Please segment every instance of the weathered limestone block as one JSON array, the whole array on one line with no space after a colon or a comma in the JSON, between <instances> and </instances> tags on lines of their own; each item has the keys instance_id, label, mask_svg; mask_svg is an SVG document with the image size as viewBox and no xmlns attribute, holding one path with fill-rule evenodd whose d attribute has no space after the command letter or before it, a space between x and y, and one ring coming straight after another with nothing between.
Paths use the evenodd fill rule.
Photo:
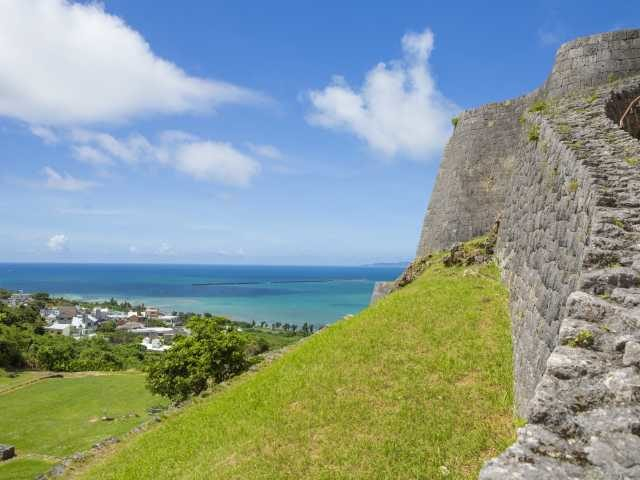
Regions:
<instances>
[{"instance_id":1,"label":"weathered limestone block","mask_svg":"<svg viewBox=\"0 0 640 480\"><path fill-rule=\"evenodd\" d=\"M0 444L0 461L2 461L10 459L14 457L15 455L15 447L10 445L6 445Z\"/></svg>"}]
</instances>

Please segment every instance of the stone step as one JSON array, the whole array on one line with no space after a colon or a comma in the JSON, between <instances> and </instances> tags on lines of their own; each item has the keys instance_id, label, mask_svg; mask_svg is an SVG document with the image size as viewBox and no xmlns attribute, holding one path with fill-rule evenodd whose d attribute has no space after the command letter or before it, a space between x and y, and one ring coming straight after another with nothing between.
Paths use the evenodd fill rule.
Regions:
<instances>
[{"instance_id":1,"label":"stone step","mask_svg":"<svg viewBox=\"0 0 640 480\"><path fill-rule=\"evenodd\" d=\"M640 276L636 270L628 267L612 267L583 273L581 280L581 289L597 295L602 294L610 294L613 289L618 287L625 288L630 288L640 286Z\"/></svg>"},{"instance_id":2,"label":"stone step","mask_svg":"<svg viewBox=\"0 0 640 480\"><path fill-rule=\"evenodd\" d=\"M628 307L633 307L640 306L640 288L614 288L610 294L611 299L617 303L623 306Z\"/></svg>"}]
</instances>

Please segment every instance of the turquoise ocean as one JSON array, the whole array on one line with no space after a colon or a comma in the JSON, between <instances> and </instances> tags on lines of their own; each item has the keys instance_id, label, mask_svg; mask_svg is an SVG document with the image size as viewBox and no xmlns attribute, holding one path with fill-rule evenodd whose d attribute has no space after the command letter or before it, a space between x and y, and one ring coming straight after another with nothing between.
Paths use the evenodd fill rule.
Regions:
<instances>
[{"instance_id":1,"label":"turquoise ocean","mask_svg":"<svg viewBox=\"0 0 640 480\"><path fill-rule=\"evenodd\" d=\"M156 265L140 264L68 264L0 263L0 288L30 292L47 292L53 295L86 300L107 300L111 298L158 307L167 312L193 312L227 316L239 320L273 323L277 322L301 325L306 322L318 325L329 324L348 314L355 314L368 305L374 282L395 279L402 271L401 267L378 266L353 267L279 266Z\"/></svg>"}]
</instances>

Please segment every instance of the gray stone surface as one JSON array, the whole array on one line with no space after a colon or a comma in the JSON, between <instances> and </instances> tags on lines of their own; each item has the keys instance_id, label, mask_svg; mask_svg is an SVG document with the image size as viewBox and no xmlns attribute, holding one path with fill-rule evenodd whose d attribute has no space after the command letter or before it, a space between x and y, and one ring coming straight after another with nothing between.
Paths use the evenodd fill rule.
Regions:
<instances>
[{"instance_id":1,"label":"gray stone surface","mask_svg":"<svg viewBox=\"0 0 640 480\"><path fill-rule=\"evenodd\" d=\"M8 445L0 444L0 461L2 461L10 459L14 457L15 455L15 447L10 445Z\"/></svg>"},{"instance_id":2,"label":"gray stone surface","mask_svg":"<svg viewBox=\"0 0 640 480\"><path fill-rule=\"evenodd\" d=\"M380 281L375 282L374 287L370 301L370 305L374 304L374 303L388 295L393 289L395 285L394 281Z\"/></svg>"},{"instance_id":3,"label":"gray stone surface","mask_svg":"<svg viewBox=\"0 0 640 480\"><path fill-rule=\"evenodd\" d=\"M522 160L513 176L514 193L504 206L498 248L511 296L516 388L519 410L530 423L518 433L518 441L498 458L487 463L479 477L484 480L512 479L640 479L640 309L637 303L640 287L640 143L607 116L607 104L622 94L640 87L640 75L595 89L581 91L549 102L552 108L544 115L526 113L526 123L540 127L539 141L523 143L517 153Z\"/></svg>"},{"instance_id":4,"label":"gray stone surface","mask_svg":"<svg viewBox=\"0 0 640 480\"><path fill-rule=\"evenodd\" d=\"M640 141L640 120L625 124L625 132L616 123L629 100L640 94L640 30L628 30L581 38L560 47L549 80L537 91L509 102L489 105L463 113L447 147L429 205L418 250L419 257L487 232L497 217L502 221L496 249L509 290L513 333L516 409L529 423L519 431L516 443L482 469L480 479L640 479ZM545 100L548 108L543 112L531 112L528 108L534 100Z\"/></svg>"},{"instance_id":5,"label":"gray stone surface","mask_svg":"<svg viewBox=\"0 0 640 480\"><path fill-rule=\"evenodd\" d=\"M447 249L456 243L465 241L485 233L494 225L498 213L503 207L506 194L510 187L512 173L516 163L516 146L520 140L520 127L517 120L525 109L529 99L524 97L515 100L487 105L461 114L452 136L445 150L426 215L416 256L423 256L432 251Z\"/></svg>"}]
</instances>

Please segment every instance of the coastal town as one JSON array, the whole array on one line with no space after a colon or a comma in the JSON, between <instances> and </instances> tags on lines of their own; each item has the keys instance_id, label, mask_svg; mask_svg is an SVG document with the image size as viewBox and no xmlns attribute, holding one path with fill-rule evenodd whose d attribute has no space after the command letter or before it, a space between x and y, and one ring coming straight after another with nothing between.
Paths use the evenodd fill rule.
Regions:
<instances>
[{"instance_id":1,"label":"coastal town","mask_svg":"<svg viewBox=\"0 0 640 480\"><path fill-rule=\"evenodd\" d=\"M122 311L102 306L85 307L78 305L65 305L48 306L40 310L40 315L46 323L44 330L49 333L75 338L89 338L95 336L101 326L109 325L117 331L128 332L135 335L140 336L140 344L149 351L162 352L170 348L171 341L178 335L188 335L188 329L183 326L184 320L180 315L163 313L159 308L150 306L143 306L127 311ZM12 294L7 298L0 301L14 308L31 303L34 299L32 294L19 291Z\"/></svg>"}]
</instances>

